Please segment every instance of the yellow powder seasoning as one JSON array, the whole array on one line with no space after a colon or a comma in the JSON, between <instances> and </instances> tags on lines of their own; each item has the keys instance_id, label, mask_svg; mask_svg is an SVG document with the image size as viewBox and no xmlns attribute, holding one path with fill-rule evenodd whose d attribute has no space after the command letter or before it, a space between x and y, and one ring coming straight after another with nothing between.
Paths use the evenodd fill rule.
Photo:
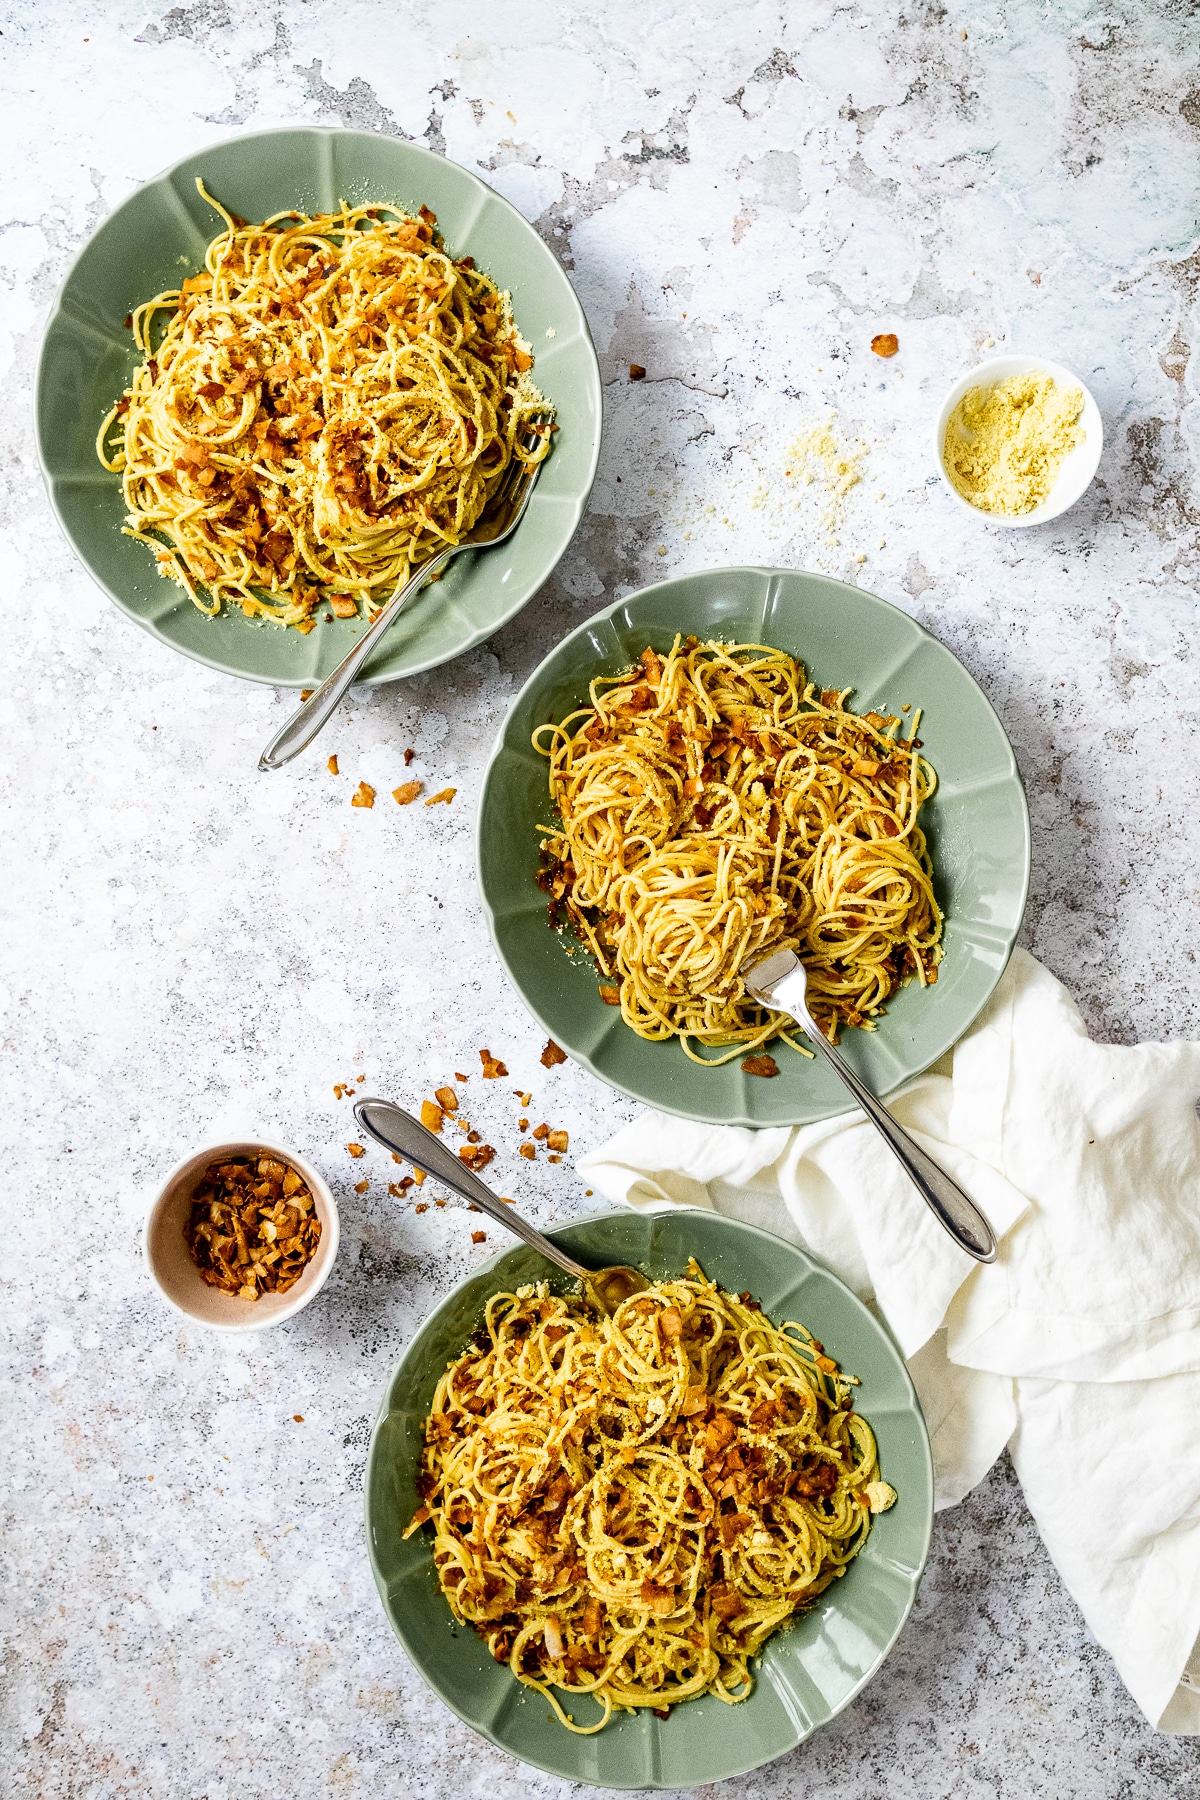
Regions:
<instances>
[{"instance_id":1,"label":"yellow powder seasoning","mask_svg":"<svg viewBox=\"0 0 1200 1800\"><path fill-rule=\"evenodd\" d=\"M1048 373L1030 372L969 390L957 404L946 426L943 459L947 476L960 496L984 512L1013 516L1031 512L1049 497L1063 460L1084 439L1080 421L1084 403L1081 389L1061 387Z\"/></svg>"},{"instance_id":2,"label":"yellow powder seasoning","mask_svg":"<svg viewBox=\"0 0 1200 1800\"><path fill-rule=\"evenodd\" d=\"M805 485L818 484L826 495L821 521L828 532L835 533L844 523L846 495L862 481L862 464L870 450L866 443L848 444L838 426L835 415L831 412L825 420L811 421L804 426L790 448L786 475L797 478Z\"/></svg>"}]
</instances>

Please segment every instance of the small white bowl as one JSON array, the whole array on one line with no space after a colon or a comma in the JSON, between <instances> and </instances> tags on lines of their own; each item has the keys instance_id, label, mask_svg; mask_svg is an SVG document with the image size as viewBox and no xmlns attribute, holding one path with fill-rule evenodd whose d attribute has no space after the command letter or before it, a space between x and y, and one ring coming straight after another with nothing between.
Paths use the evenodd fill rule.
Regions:
<instances>
[{"instance_id":1,"label":"small white bowl","mask_svg":"<svg viewBox=\"0 0 1200 1800\"><path fill-rule=\"evenodd\" d=\"M280 1323L302 1309L322 1288L336 1260L339 1238L339 1217L331 1190L317 1171L291 1149L275 1143L240 1141L200 1148L183 1159L167 1175L147 1215L143 1241L147 1267L162 1296L176 1309L210 1329L233 1333L257 1332ZM209 1164L235 1157L271 1156L293 1167L308 1186L322 1230L316 1250L297 1282L282 1294L265 1293L255 1302L243 1301L205 1283L194 1261L184 1233L196 1187Z\"/></svg>"},{"instance_id":2,"label":"small white bowl","mask_svg":"<svg viewBox=\"0 0 1200 1800\"><path fill-rule=\"evenodd\" d=\"M1103 447L1103 429L1100 413L1092 394L1079 378L1063 366L1045 358L1015 354L991 357L961 377L950 389L939 412L934 433L934 450L937 467L953 500L975 518L1004 528L1025 528L1046 522L1060 515L1081 498L1095 477ZM963 396L973 388L989 386L1001 380L1033 372L1046 373L1062 385L1082 389L1084 404L1081 420L1083 439L1061 462L1056 480L1045 502L1028 513L1011 515L988 511L966 500L951 483L944 461L945 432L951 415Z\"/></svg>"}]
</instances>

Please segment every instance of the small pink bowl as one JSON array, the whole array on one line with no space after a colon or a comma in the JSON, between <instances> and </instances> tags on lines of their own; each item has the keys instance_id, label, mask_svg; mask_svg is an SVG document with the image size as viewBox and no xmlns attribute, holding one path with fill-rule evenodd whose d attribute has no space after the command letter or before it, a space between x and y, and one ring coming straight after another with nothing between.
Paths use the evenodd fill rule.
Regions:
<instances>
[{"instance_id":1,"label":"small pink bowl","mask_svg":"<svg viewBox=\"0 0 1200 1800\"><path fill-rule=\"evenodd\" d=\"M255 1332L277 1324L301 1310L322 1288L336 1260L339 1238L339 1217L333 1195L319 1172L292 1150L275 1143L241 1141L210 1146L191 1153L170 1171L148 1213L142 1242L150 1275L166 1300L184 1314L211 1329L229 1332ZM309 1187L322 1230L316 1251L298 1281L283 1294L264 1294L255 1302L242 1301L205 1283L192 1257L184 1233L195 1191L206 1168L214 1161L268 1155L293 1167Z\"/></svg>"}]
</instances>

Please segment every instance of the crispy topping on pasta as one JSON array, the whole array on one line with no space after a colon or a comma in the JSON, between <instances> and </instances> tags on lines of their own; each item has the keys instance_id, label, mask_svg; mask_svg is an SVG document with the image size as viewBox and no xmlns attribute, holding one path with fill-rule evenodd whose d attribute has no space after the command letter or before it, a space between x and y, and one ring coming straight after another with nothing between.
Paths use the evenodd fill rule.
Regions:
<instances>
[{"instance_id":1,"label":"crispy topping on pasta","mask_svg":"<svg viewBox=\"0 0 1200 1800\"><path fill-rule=\"evenodd\" d=\"M227 599L247 613L311 631L323 606L331 617L370 616L411 570L471 531L513 459L536 463L547 453L550 427L530 417L548 409L528 375L533 359L518 335L505 294L466 257L454 260L441 244L429 209L412 218L390 205L363 206L310 217L287 211L254 226L234 217L196 185L227 225L208 247L204 271L137 307L129 321L144 360L101 428L96 447L105 467L122 473L128 533L154 548L162 574L182 584L200 610L215 616Z\"/></svg>"},{"instance_id":2,"label":"crispy topping on pasta","mask_svg":"<svg viewBox=\"0 0 1200 1800\"><path fill-rule=\"evenodd\" d=\"M591 950L602 977L599 994L645 1039L679 1038L692 1060L721 1063L786 1033L781 1019L748 999L741 970L775 950L794 949L807 967L809 1008L831 1039L843 1023L870 1029L896 987L910 978L933 984L941 957L942 916L933 892L931 862L917 816L937 781L914 736L899 737L899 717L848 711L848 690L816 690L795 658L769 647L677 638L665 657L648 648L632 672L591 683L590 705L533 732L533 744L550 759L549 788L560 822L540 829L552 921L570 924ZM704 1057L701 1049L731 1047L723 1057Z\"/></svg>"},{"instance_id":3,"label":"crispy topping on pasta","mask_svg":"<svg viewBox=\"0 0 1200 1800\"><path fill-rule=\"evenodd\" d=\"M521 1681L546 1695L562 1723L581 1734L601 1730L615 1709L662 1708L707 1692L736 1703L752 1691L751 1661L774 1631L839 1576L866 1539L871 1515L896 1498L879 1476L874 1435L851 1407L854 1384L800 1324L773 1325L750 1297L724 1294L692 1261L685 1278L659 1282L606 1317L578 1296L553 1296L544 1285L492 1296L478 1340L441 1376L426 1425L418 1507L407 1534L429 1522L439 1582L457 1619L472 1625ZM595 1724L576 1724L554 1691L593 1697L603 1710Z\"/></svg>"}]
</instances>

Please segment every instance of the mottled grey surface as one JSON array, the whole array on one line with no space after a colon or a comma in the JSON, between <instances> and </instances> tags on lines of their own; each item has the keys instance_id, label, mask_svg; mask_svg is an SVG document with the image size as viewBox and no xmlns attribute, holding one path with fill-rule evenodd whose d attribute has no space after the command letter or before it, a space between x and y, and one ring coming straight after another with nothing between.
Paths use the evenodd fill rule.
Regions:
<instances>
[{"instance_id":1,"label":"mottled grey surface","mask_svg":"<svg viewBox=\"0 0 1200 1800\"><path fill-rule=\"evenodd\" d=\"M1122 1041L1200 1031L1194 580L1200 547L1194 482L1200 28L1189 0L804 3L574 6L211 0L159 9L82 0L11 0L2 11L0 291L5 632L4 1133L4 1687L0 1787L50 1800L318 1800L326 1796L565 1795L567 1788L492 1751L423 1688L382 1620L362 1549L360 1478L370 1419L395 1352L436 1297L483 1255L458 1209L417 1214L387 1198L383 1157L350 1167L342 1078L413 1097L456 1068L473 1071L468 1110L500 1154L492 1173L544 1222L589 1205L568 1165L528 1169L514 1157L516 1086L581 1149L606 1137L630 1109L575 1068L540 1069L540 1039L487 949L472 883L471 819L487 749L514 689L558 635L613 594L669 572L740 559L822 567L899 601L955 649L989 692L1016 745L1034 813L1034 878L1026 941L1079 995L1095 1033ZM407 135L480 170L533 219L579 286L606 373L607 439L590 515L556 579L483 653L357 702L327 736L346 773L335 781L315 755L268 781L253 762L290 700L195 668L138 633L94 590L55 534L30 448L29 392L41 324L69 257L133 184L215 137L301 118ZM879 1678L846 1714L793 1757L721 1790L731 1796L1148 1800L1196 1791L1196 1747L1149 1731L1057 1581L1005 1466L939 1523L915 1618ZM220 1342L169 1317L141 1269L138 1227L158 1175L185 1150L234 1119L274 1125L327 1171L343 1209L343 1254L320 1303L264 1339ZM1110 439L1093 492L1056 524L1015 535L983 528L958 511L930 473L929 425L943 386L993 343L1057 356L1090 382ZM865 445L864 478L830 525L821 493L786 474L799 430L832 411L845 441ZM459 789L451 808L350 810L356 781L391 787L409 745L415 774ZM481 1044L507 1059L511 1082L478 1080ZM867 346L886 329L902 346L886 365Z\"/></svg>"}]
</instances>

